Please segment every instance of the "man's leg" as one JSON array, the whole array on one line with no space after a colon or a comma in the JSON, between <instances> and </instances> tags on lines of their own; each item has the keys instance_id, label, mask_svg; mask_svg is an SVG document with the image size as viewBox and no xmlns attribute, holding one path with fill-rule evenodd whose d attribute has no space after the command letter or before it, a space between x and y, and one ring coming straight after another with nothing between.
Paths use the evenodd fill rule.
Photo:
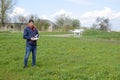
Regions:
<instances>
[{"instance_id":1,"label":"man's leg","mask_svg":"<svg viewBox=\"0 0 120 80\"><path fill-rule=\"evenodd\" d=\"M26 53L24 59L24 68L27 66L28 60L30 54L31 48L30 44L29 46L26 46Z\"/></svg>"},{"instance_id":2,"label":"man's leg","mask_svg":"<svg viewBox=\"0 0 120 80\"><path fill-rule=\"evenodd\" d=\"M36 64L36 49L37 47L36 46L32 46L32 66L35 66Z\"/></svg>"}]
</instances>

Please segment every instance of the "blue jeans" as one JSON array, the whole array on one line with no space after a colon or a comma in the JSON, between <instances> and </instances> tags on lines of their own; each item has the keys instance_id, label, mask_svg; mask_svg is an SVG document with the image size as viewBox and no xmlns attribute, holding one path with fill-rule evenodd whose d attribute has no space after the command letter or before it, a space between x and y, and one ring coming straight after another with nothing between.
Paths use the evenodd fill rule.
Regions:
<instances>
[{"instance_id":1,"label":"blue jeans","mask_svg":"<svg viewBox=\"0 0 120 80\"><path fill-rule=\"evenodd\" d=\"M31 51L32 51L32 66L36 65L36 46L27 45L26 48L26 53L24 59L24 66L27 66L29 56Z\"/></svg>"}]
</instances>

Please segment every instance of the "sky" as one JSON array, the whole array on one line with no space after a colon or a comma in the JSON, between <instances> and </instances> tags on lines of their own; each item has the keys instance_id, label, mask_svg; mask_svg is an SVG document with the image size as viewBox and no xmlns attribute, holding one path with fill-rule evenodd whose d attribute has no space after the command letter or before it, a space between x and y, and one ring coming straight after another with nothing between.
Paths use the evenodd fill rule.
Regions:
<instances>
[{"instance_id":1,"label":"sky","mask_svg":"<svg viewBox=\"0 0 120 80\"><path fill-rule=\"evenodd\" d=\"M120 4L120 0L14 0L15 4L16 3L14 7L12 12L10 13L10 17L17 16L15 15L20 15L27 16L31 14L37 15L39 18L44 19L48 19L54 22L58 16L63 15L68 16L75 19L79 19L81 24L81 26L85 26L88 27L92 26L93 22L94 24L97 17L102 17L109 18L111 24L112 30L120 31Z\"/></svg>"}]
</instances>

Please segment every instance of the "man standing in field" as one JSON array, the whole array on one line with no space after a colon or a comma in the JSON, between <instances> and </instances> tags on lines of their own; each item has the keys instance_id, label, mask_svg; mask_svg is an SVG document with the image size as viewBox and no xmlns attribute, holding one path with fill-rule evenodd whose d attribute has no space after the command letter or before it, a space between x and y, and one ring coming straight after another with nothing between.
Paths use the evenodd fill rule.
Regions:
<instances>
[{"instance_id":1,"label":"man standing in field","mask_svg":"<svg viewBox=\"0 0 120 80\"><path fill-rule=\"evenodd\" d=\"M39 34L37 29L36 29L34 25L34 22L31 18L28 23L28 26L24 29L23 38L26 39L26 53L24 59L24 68L28 67L27 66L28 60L30 53L31 51L32 53L32 66L35 66L36 64L36 52L37 46L38 34Z\"/></svg>"}]
</instances>

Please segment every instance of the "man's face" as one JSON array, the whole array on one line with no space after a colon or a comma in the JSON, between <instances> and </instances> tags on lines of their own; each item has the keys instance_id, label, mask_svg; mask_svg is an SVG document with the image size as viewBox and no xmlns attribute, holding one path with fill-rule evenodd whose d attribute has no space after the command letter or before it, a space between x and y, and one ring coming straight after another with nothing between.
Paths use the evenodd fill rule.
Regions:
<instances>
[{"instance_id":1,"label":"man's face","mask_svg":"<svg viewBox=\"0 0 120 80\"><path fill-rule=\"evenodd\" d=\"M33 21L32 23L31 21L29 24L30 27L33 27L34 25Z\"/></svg>"}]
</instances>

